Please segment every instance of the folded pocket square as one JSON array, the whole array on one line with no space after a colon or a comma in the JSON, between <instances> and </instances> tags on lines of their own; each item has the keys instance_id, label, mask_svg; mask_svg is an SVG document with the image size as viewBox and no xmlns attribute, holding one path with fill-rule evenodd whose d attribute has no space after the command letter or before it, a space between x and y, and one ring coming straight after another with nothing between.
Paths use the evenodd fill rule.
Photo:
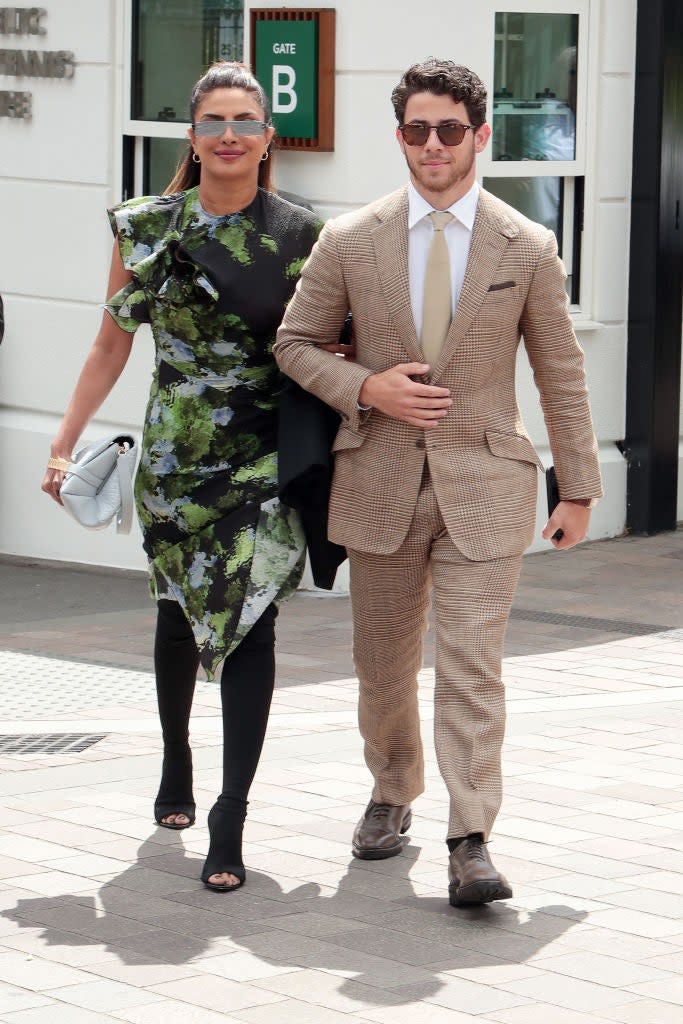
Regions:
<instances>
[{"instance_id":1,"label":"folded pocket square","mask_svg":"<svg viewBox=\"0 0 683 1024\"><path fill-rule=\"evenodd\" d=\"M504 282L492 284L487 291L495 291L507 289L516 286L516 281L509 280Z\"/></svg>"}]
</instances>

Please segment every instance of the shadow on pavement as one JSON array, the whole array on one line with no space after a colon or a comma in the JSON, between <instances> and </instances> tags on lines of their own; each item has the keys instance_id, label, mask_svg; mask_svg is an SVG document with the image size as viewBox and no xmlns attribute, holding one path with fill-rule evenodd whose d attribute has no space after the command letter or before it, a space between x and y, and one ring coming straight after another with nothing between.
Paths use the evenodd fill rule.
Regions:
<instances>
[{"instance_id":1,"label":"shadow on pavement","mask_svg":"<svg viewBox=\"0 0 683 1024\"><path fill-rule=\"evenodd\" d=\"M96 897L78 894L49 898L20 899L14 907L3 910L1 916L28 928L42 927L41 940L49 946L103 946L125 964L184 965L221 954L220 941L225 940L225 954L238 947L272 964L300 966L342 978L337 992L355 1001L390 1007L433 996L445 985L440 973L481 966L523 964L588 916L586 912L551 904L528 913L502 903L471 909L450 909L445 896L417 896L407 876L421 849L409 844L400 859L388 862L359 862L352 859L333 894L322 893L318 884L294 881L286 891L274 878L248 868L247 886L230 894L210 893L198 881L202 859L187 853L180 838L161 856L150 855L151 846L158 850L152 836L141 845L137 862L103 885ZM203 961L202 970L212 974L209 960Z\"/></svg>"}]
</instances>

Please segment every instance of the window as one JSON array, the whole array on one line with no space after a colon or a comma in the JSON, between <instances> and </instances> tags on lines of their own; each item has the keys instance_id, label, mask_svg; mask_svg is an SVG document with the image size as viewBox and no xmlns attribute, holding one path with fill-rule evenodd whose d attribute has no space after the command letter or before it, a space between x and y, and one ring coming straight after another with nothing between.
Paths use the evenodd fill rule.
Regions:
<instances>
[{"instance_id":1,"label":"window","mask_svg":"<svg viewBox=\"0 0 683 1024\"><path fill-rule=\"evenodd\" d=\"M242 60L244 47L244 0L127 0L128 65L131 70L125 102L123 180L123 196L161 193L170 180L184 147L185 132L189 119L189 97L193 85L210 64L218 60Z\"/></svg>"},{"instance_id":2,"label":"window","mask_svg":"<svg viewBox=\"0 0 683 1024\"><path fill-rule=\"evenodd\" d=\"M188 100L193 84L210 64L218 60L241 60L243 51L243 0L135 0L133 11L133 29L134 51L131 117L136 120L188 122L189 118Z\"/></svg>"},{"instance_id":3,"label":"window","mask_svg":"<svg viewBox=\"0 0 683 1024\"><path fill-rule=\"evenodd\" d=\"M578 15L497 13L495 20L495 53L493 119L493 157L494 161L509 160L574 160L576 151L576 94Z\"/></svg>"},{"instance_id":4,"label":"window","mask_svg":"<svg viewBox=\"0 0 683 1024\"><path fill-rule=\"evenodd\" d=\"M533 0L523 4L528 10L494 11L492 134L490 151L483 162L484 186L526 216L554 231L568 274L568 290L572 304L578 304L584 184L584 91L577 87L585 77L585 30L587 26L587 3L553 3L554 13L543 12Z\"/></svg>"}]
</instances>

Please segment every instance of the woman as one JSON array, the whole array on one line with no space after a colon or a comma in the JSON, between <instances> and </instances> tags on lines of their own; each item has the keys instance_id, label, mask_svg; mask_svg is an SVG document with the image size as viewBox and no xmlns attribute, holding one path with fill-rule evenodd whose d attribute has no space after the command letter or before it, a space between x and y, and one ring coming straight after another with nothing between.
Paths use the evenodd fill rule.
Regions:
<instances>
[{"instance_id":1,"label":"woman","mask_svg":"<svg viewBox=\"0 0 683 1024\"><path fill-rule=\"evenodd\" d=\"M149 321L156 345L156 367L144 425L141 460L135 486L137 510L150 563L152 593L158 603L155 666L164 748L162 777L154 817L164 827L183 830L195 822L188 726L198 664L213 678L222 660L221 688L224 735L223 787L209 815L210 847L201 877L206 887L223 893L240 887L245 879L241 845L248 793L260 755L274 683L274 625L278 602L296 588L301 573L304 543L298 518L276 499L275 421L279 384L271 350L278 324L320 227L313 215L270 192L274 128L270 126L267 98L257 81L241 64L214 64L192 90L188 151L164 196L130 200L110 212L115 241L104 319L55 440L43 487L58 502L64 467L81 432L115 383L126 363L137 326Z\"/></svg>"}]
</instances>

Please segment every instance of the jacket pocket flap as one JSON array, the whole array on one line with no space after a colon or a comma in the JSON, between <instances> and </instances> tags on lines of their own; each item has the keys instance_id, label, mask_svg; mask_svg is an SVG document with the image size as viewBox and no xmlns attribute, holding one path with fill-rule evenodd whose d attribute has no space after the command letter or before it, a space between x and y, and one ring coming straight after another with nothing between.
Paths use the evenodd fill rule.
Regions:
<instances>
[{"instance_id":1,"label":"jacket pocket flap","mask_svg":"<svg viewBox=\"0 0 683 1024\"><path fill-rule=\"evenodd\" d=\"M493 430L487 430L485 435L490 451L494 456L529 462L536 465L540 470L544 471L544 467L542 462L530 440L526 436L515 433Z\"/></svg>"},{"instance_id":2,"label":"jacket pocket flap","mask_svg":"<svg viewBox=\"0 0 683 1024\"><path fill-rule=\"evenodd\" d=\"M358 448L362 445L365 439L365 435L351 430L342 424L338 430L332 445L331 451L334 453L339 451Z\"/></svg>"}]
</instances>

